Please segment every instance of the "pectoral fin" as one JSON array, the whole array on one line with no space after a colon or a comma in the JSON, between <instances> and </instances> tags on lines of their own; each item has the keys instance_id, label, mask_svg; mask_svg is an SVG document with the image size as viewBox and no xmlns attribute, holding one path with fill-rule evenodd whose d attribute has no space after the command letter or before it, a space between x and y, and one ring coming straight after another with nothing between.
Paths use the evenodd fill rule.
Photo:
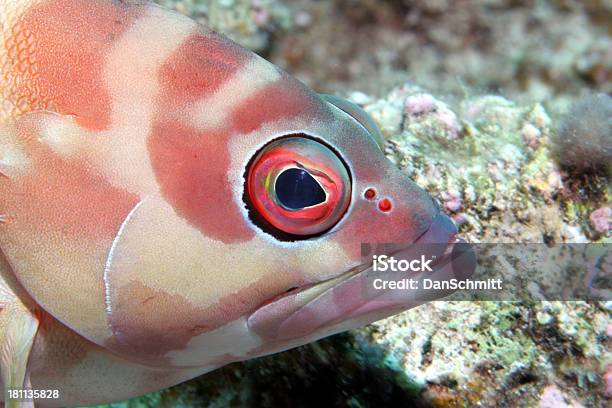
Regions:
<instances>
[{"instance_id":1,"label":"pectoral fin","mask_svg":"<svg viewBox=\"0 0 612 408\"><path fill-rule=\"evenodd\" d=\"M29 379L27 373L27 366L30 353L32 346L39 324L38 320L24 305L17 303L12 303L0 311L0 371L5 390L5 403L7 408L12 407L23 407L25 403L7 399L9 394L6 392L10 389L24 389L29 383Z\"/></svg>"}]
</instances>

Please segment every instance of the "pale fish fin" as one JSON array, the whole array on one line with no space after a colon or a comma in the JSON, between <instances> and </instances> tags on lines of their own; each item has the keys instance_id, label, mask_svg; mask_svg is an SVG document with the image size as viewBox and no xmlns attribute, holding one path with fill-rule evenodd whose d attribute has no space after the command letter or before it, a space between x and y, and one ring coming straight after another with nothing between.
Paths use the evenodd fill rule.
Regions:
<instances>
[{"instance_id":1,"label":"pale fish fin","mask_svg":"<svg viewBox=\"0 0 612 408\"><path fill-rule=\"evenodd\" d=\"M4 386L5 404L6 408L33 407L33 401L26 401L12 400L8 399L8 389L23 389L29 385L29 377L27 371L28 360L38 328L39 322L32 312L19 302L15 302L8 305L0 311L0 372Z\"/></svg>"}]
</instances>

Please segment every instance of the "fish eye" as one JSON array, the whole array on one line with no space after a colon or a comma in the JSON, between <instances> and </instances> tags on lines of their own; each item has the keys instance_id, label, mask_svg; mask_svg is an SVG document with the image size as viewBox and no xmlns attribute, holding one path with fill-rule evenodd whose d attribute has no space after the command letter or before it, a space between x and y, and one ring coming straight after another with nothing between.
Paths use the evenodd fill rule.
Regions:
<instances>
[{"instance_id":1,"label":"fish eye","mask_svg":"<svg viewBox=\"0 0 612 408\"><path fill-rule=\"evenodd\" d=\"M290 211L296 211L325 202L326 198L326 194L324 190L312 175L305 170L300 168L289 168L280 173L276 180L274 189L280 205Z\"/></svg>"},{"instance_id":2,"label":"fish eye","mask_svg":"<svg viewBox=\"0 0 612 408\"><path fill-rule=\"evenodd\" d=\"M351 180L347 168L337 154L324 144L310 138L301 136L289 136L269 143L256 155L249 165L246 178L246 201L257 220L264 219L266 227L272 227L273 231L299 238L306 238L324 233L338 223L346 211L350 202L351 188Z\"/></svg>"}]
</instances>

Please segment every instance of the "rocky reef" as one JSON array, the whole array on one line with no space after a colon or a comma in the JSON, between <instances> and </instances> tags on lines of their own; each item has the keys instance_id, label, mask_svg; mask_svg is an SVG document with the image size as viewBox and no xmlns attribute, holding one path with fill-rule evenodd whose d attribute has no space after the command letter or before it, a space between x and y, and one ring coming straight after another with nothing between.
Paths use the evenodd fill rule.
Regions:
<instances>
[{"instance_id":1,"label":"rocky reef","mask_svg":"<svg viewBox=\"0 0 612 408\"><path fill-rule=\"evenodd\" d=\"M340 0L326 2L259 0L163 0L159 2L195 17L281 65L321 92L335 92L364 107L379 125L386 138L386 156L436 198L460 227L461 235L471 242L604 243L612 242L612 185L609 172L575 172L559 154L559 133L580 131L595 118L610 149L609 117L593 115L579 104L583 93L612 92L612 41L609 35L612 12L609 2L481 0L476 2ZM338 335L282 354L234 364L168 390L111 406L307 407L318 406L365 407L405 406L424 407L608 407L612 394L612 302L432 302L355 331Z\"/></svg>"},{"instance_id":2,"label":"rocky reef","mask_svg":"<svg viewBox=\"0 0 612 408\"><path fill-rule=\"evenodd\" d=\"M325 1L293 0L286 3L301 23L270 46L270 54L274 60L313 87L337 91L358 90L381 97L399 83L409 80L436 92L483 93L488 90L516 100L541 101L565 95L578 95L585 88L595 88L608 93L612 90L612 43L609 36L612 13L610 2L602 1L551 0L543 1L488 0L468 1L436 0L343 0Z\"/></svg>"},{"instance_id":3,"label":"rocky reef","mask_svg":"<svg viewBox=\"0 0 612 408\"><path fill-rule=\"evenodd\" d=\"M197 21L217 31L222 33L243 46L259 53L267 53L272 46L273 37L289 31L293 27L292 10L278 0L158 0L155 2L165 7L170 8L193 18Z\"/></svg>"}]
</instances>

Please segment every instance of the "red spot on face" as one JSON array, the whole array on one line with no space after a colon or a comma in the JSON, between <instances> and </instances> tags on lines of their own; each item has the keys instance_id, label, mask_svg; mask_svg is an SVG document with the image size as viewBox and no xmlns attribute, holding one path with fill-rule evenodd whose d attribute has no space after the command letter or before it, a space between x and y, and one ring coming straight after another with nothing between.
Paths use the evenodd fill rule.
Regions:
<instances>
[{"instance_id":1,"label":"red spot on face","mask_svg":"<svg viewBox=\"0 0 612 408\"><path fill-rule=\"evenodd\" d=\"M413 242L427 230L438 211L431 198L426 192L419 188L388 162L381 162L379 166L379 173L377 177L362 179L361 174L363 167L354 168L355 179L361 181L367 186L382 186L376 192L377 200L354 200L350 215L340 229L329 239L341 245L346 255L354 261L361 261L361 244L401 244ZM381 189L386 191L381 197Z\"/></svg>"},{"instance_id":2,"label":"red spot on face","mask_svg":"<svg viewBox=\"0 0 612 408\"><path fill-rule=\"evenodd\" d=\"M156 123L148 142L152 164L163 194L178 213L207 236L228 243L248 241L254 234L239 209L228 176L230 161L227 145L228 134L222 131L202 134L178 122L168 119Z\"/></svg>"},{"instance_id":3,"label":"red spot on face","mask_svg":"<svg viewBox=\"0 0 612 408\"><path fill-rule=\"evenodd\" d=\"M368 188L364 193L364 196L367 200L371 200L375 198L376 196L376 190L372 188Z\"/></svg>"},{"instance_id":4,"label":"red spot on face","mask_svg":"<svg viewBox=\"0 0 612 408\"><path fill-rule=\"evenodd\" d=\"M103 72L105 64L105 59L116 38L126 31L142 11L142 7L127 6L124 2L77 0L58 0L44 2L28 11L15 30L31 33L32 48L29 56L30 68L28 73L17 73L24 77L15 93L28 99L29 110L37 110L51 108L59 113L75 115L79 124L90 129L98 130L108 128L110 120L111 100L106 89Z\"/></svg>"},{"instance_id":5,"label":"red spot on face","mask_svg":"<svg viewBox=\"0 0 612 408\"><path fill-rule=\"evenodd\" d=\"M168 98L167 102L174 99L178 102L193 101L213 93L230 78L241 67L248 56L247 52L225 39L215 34L204 35L199 32L191 36L183 43L160 69L160 80L164 95Z\"/></svg>"},{"instance_id":6,"label":"red spot on face","mask_svg":"<svg viewBox=\"0 0 612 408\"><path fill-rule=\"evenodd\" d=\"M379 209L383 212L388 212L392 209L392 205L391 201L387 198L383 198L383 199L379 201L378 205Z\"/></svg>"}]
</instances>

